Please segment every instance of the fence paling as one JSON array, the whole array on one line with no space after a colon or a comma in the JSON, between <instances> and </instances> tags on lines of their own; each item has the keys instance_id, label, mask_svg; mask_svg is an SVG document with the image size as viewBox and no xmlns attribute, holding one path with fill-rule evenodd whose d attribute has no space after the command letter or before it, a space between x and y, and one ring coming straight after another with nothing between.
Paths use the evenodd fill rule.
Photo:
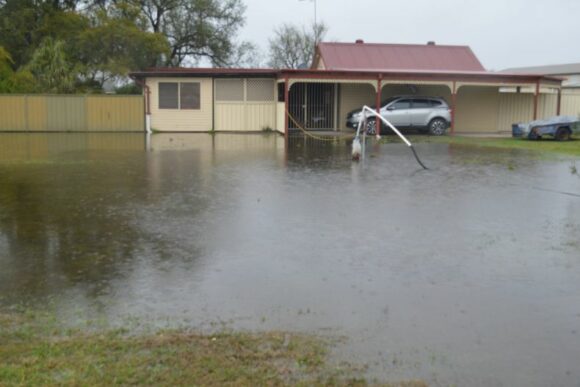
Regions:
<instances>
[{"instance_id":1,"label":"fence paling","mask_svg":"<svg viewBox=\"0 0 580 387\"><path fill-rule=\"evenodd\" d=\"M83 132L90 131L129 132L143 131L145 123L144 114L144 100L142 96L77 95L0 95L0 131L11 132L41 132L60 131Z\"/></svg>"}]
</instances>

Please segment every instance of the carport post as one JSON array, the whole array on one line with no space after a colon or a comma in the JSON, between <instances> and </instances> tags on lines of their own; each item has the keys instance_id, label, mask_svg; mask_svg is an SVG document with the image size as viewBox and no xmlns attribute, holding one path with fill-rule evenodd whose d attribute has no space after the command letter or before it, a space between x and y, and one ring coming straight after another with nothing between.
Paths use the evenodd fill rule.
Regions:
<instances>
[{"instance_id":1,"label":"carport post","mask_svg":"<svg viewBox=\"0 0 580 387\"><path fill-rule=\"evenodd\" d=\"M289 89L288 85L289 85L288 77L286 75L284 83L284 98L285 110L284 108L285 122L284 127L285 127L284 131L285 141L286 145L288 143L289 131L289 126L288 117L289 107L288 109L289 103L288 99L289 97Z\"/></svg>"},{"instance_id":2,"label":"carport post","mask_svg":"<svg viewBox=\"0 0 580 387\"><path fill-rule=\"evenodd\" d=\"M378 78L376 98L376 113L380 115L381 104L382 84L382 75L380 74ZM376 127L376 135L380 137L381 129L381 120L379 120L375 119Z\"/></svg>"},{"instance_id":3,"label":"carport post","mask_svg":"<svg viewBox=\"0 0 580 387\"><path fill-rule=\"evenodd\" d=\"M451 135L455 135L455 125L456 105L457 92L456 89L456 81L453 81L453 86L451 98Z\"/></svg>"},{"instance_id":4,"label":"carport post","mask_svg":"<svg viewBox=\"0 0 580 387\"><path fill-rule=\"evenodd\" d=\"M558 117L561 113L561 103L562 93L561 88L558 88L557 99L557 110L556 115L558 115Z\"/></svg>"},{"instance_id":5,"label":"carport post","mask_svg":"<svg viewBox=\"0 0 580 387\"><path fill-rule=\"evenodd\" d=\"M539 81L540 80L536 81L536 87L534 97L534 103L533 120L537 120L538 112L538 105L539 97L540 85Z\"/></svg>"}]
</instances>

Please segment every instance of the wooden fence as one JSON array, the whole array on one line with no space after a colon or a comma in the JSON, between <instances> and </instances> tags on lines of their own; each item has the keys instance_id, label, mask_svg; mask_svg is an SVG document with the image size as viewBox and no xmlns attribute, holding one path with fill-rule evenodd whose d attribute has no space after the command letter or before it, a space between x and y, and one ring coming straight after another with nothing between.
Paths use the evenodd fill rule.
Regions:
<instances>
[{"instance_id":1,"label":"wooden fence","mask_svg":"<svg viewBox=\"0 0 580 387\"><path fill-rule=\"evenodd\" d=\"M0 132L61 132L65 131L76 132L127 132L144 131L144 100L142 96L94 95L0 95Z\"/></svg>"}]
</instances>

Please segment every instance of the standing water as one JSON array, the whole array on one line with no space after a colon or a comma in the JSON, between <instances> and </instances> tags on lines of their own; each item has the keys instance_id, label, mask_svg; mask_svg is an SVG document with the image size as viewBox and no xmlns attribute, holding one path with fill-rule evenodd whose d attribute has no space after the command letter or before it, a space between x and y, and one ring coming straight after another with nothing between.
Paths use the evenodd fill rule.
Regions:
<instances>
[{"instance_id":1,"label":"standing water","mask_svg":"<svg viewBox=\"0 0 580 387\"><path fill-rule=\"evenodd\" d=\"M415 148L431 171L422 171L405 145L367 143L363 160L352 164L349 143L322 143L293 137L286 148L283 138L273 135L158 134L149 139L137 134L0 134L0 307L52 308L65 324L96 318L115 324L134 318L160 325L184 325L201 330L217 329L282 330L346 337L333 356L368 366L368 376L389 380L421 378L434 385L505 386L580 386L580 179L567 159L541 160L534 153L420 143Z\"/></svg>"}]
</instances>

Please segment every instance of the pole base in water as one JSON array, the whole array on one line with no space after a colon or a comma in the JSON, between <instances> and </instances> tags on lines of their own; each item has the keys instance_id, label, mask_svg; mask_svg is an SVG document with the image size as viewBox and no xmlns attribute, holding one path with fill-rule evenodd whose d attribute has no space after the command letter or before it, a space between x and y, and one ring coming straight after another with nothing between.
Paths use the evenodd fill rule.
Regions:
<instances>
[{"instance_id":1,"label":"pole base in water","mask_svg":"<svg viewBox=\"0 0 580 387\"><path fill-rule=\"evenodd\" d=\"M357 137L354 138L352 145L352 160L355 161L359 161L361 156L362 150L360 139Z\"/></svg>"}]
</instances>

